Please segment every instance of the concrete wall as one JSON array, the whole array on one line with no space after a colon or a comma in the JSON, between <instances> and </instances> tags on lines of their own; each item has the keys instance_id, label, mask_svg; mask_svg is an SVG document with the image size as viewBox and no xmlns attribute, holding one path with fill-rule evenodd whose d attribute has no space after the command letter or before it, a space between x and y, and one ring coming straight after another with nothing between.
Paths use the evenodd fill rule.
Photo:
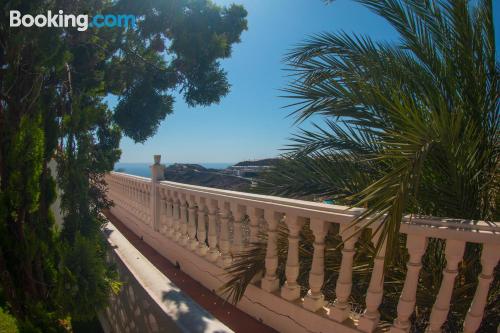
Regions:
<instances>
[{"instance_id":1,"label":"concrete wall","mask_svg":"<svg viewBox=\"0 0 500 333\"><path fill-rule=\"evenodd\" d=\"M106 310L100 313L99 317L105 333L122 333L145 332L182 332L177 327L174 321L164 313L160 307L150 296L137 280L134 276L113 252L109 257L116 265L123 285L119 294L111 296L109 305Z\"/></svg>"},{"instance_id":2,"label":"concrete wall","mask_svg":"<svg viewBox=\"0 0 500 333\"><path fill-rule=\"evenodd\" d=\"M109 307L98 315L105 333L119 333L194 332L208 332L227 333L234 332L226 326L186 295L141 254L110 222L104 231L111 246L109 257L116 265L123 285L119 294L111 296Z\"/></svg>"}]
</instances>

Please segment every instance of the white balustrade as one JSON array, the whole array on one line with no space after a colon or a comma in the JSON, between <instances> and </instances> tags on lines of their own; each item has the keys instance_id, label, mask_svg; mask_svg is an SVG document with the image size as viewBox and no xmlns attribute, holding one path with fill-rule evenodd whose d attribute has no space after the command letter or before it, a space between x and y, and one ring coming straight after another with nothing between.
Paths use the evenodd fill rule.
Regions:
<instances>
[{"instance_id":1,"label":"white balustrade","mask_svg":"<svg viewBox=\"0 0 500 333\"><path fill-rule=\"evenodd\" d=\"M330 317L338 322L342 322L348 318L349 318L351 307L349 301L352 288L352 270L353 260L355 253L355 244L360 235L355 228L348 225L341 225L340 230L341 236L344 243L342 251L342 257L341 266L336 285L336 297L333 306L330 310Z\"/></svg>"},{"instance_id":2,"label":"white balustrade","mask_svg":"<svg viewBox=\"0 0 500 333\"><path fill-rule=\"evenodd\" d=\"M219 246L221 254L218 260L218 265L222 267L227 267L231 263L232 259L230 252L229 227L230 213L229 204L222 202L220 210L220 237Z\"/></svg>"},{"instance_id":3,"label":"white balustrade","mask_svg":"<svg viewBox=\"0 0 500 333\"><path fill-rule=\"evenodd\" d=\"M193 197L194 196L189 196L188 205L188 235L189 237L188 242L188 246L191 250L195 250L198 244L198 242L196 238L196 230L197 208L196 203Z\"/></svg>"},{"instance_id":4,"label":"white balustrade","mask_svg":"<svg viewBox=\"0 0 500 333\"><path fill-rule=\"evenodd\" d=\"M161 197L159 205L160 205L159 213L160 219L159 224L159 230L161 234L166 235L167 233L167 204L168 206L167 197L165 192L162 188L159 191L160 198Z\"/></svg>"},{"instance_id":5,"label":"white balustrade","mask_svg":"<svg viewBox=\"0 0 500 333\"><path fill-rule=\"evenodd\" d=\"M292 301L298 299L300 295L300 286L297 282L297 278L299 273L299 233L304 222L302 218L291 214L287 214L285 220L287 226L289 231L288 238L288 251L285 271L286 279L285 283L281 289L281 297L289 301Z\"/></svg>"},{"instance_id":6,"label":"white balustrade","mask_svg":"<svg viewBox=\"0 0 500 333\"><path fill-rule=\"evenodd\" d=\"M365 295L366 308L358 321L352 319L350 300L353 283L353 264L359 232L349 224L363 210L312 202L215 189L166 181L162 181L163 169L155 162L153 180L114 172L105 176L109 186L108 196L115 204L110 210L126 224L132 221L162 238L160 243L171 244L186 255L194 256L208 265L191 277L203 283L207 275L207 269L220 279L225 280L222 268L229 266L235 255L259 241L261 226L266 225L265 256L265 275L256 275L245 295L249 300L254 297L244 308L246 312L257 307L253 315L259 316L266 311L274 320L265 322L279 330L290 331L294 321L303 323L294 328L305 333L304 326L311 331L366 332L375 332L380 319L379 307L383 298L385 246L375 257L369 285ZM415 309L420 272L428 241L433 238L445 240L446 267L443 272L443 279L433 307L426 332L440 332L447 318L451 303L455 301L452 297L459 264L462 260L466 242L482 244L481 271L474 297L464 321L464 333L476 332L481 324L495 268L500 258L500 228L497 223L476 222L470 225L463 221L441 220L433 218L406 218L399 231L407 236L407 246L409 256L404 284L398 303L393 305L398 314L390 329L390 333L408 333L412 327L411 318ZM325 236L332 225L338 225L343 242L341 264L337 280L328 283L335 283L335 300L330 306L326 306L322 290L325 279ZM299 251L300 231L307 220L314 236L312 264L309 273L309 290L304 298L300 300L300 287L297 281L300 272ZM285 270L286 282L281 286L277 273L278 265L278 230L282 222L288 229L288 248ZM280 302L289 302L296 308L282 307ZM271 311L286 311L278 317ZM261 294L255 293L253 288L257 287ZM280 326L281 320L289 323ZM243 229L245 220L249 224ZM318 327L319 323L328 327ZM251 296L263 294L268 296Z\"/></svg>"},{"instance_id":7,"label":"white balustrade","mask_svg":"<svg viewBox=\"0 0 500 333\"><path fill-rule=\"evenodd\" d=\"M385 240L375 257L373 269L370 280L365 302L366 304L366 309L359 321L359 329L364 332L373 332L377 326L380 318L380 314L378 308L382 302L383 294L384 272L384 262L386 247L386 242ZM379 242L380 232L371 239L375 246Z\"/></svg>"},{"instance_id":8,"label":"white balustrade","mask_svg":"<svg viewBox=\"0 0 500 333\"><path fill-rule=\"evenodd\" d=\"M209 250L206 244L207 239L206 224L206 207L205 202L203 198L197 197L198 213L197 236L198 244L197 249L198 255L205 256Z\"/></svg>"},{"instance_id":9,"label":"white balustrade","mask_svg":"<svg viewBox=\"0 0 500 333\"><path fill-rule=\"evenodd\" d=\"M178 198L176 193L174 193L173 202L173 238L175 241L179 241L181 237L181 203L179 198Z\"/></svg>"},{"instance_id":10,"label":"white balustrade","mask_svg":"<svg viewBox=\"0 0 500 333\"><path fill-rule=\"evenodd\" d=\"M458 266L462 259L465 248L465 241L447 240L446 244L445 255L447 263L443 273L443 278L440 289L434 304L429 321L429 324L426 330L427 333L436 333L441 332L441 328L447 318L450 307L450 303L456 277L458 274Z\"/></svg>"},{"instance_id":11,"label":"white balustrade","mask_svg":"<svg viewBox=\"0 0 500 333\"><path fill-rule=\"evenodd\" d=\"M209 260L216 262L220 255L217 245L218 245L217 234L217 203L215 200L211 200L208 206L208 242L209 246L208 255Z\"/></svg>"},{"instance_id":12,"label":"white balustrade","mask_svg":"<svg viewBox=\"0 0 500 333\"><path fill-rule=\"evenodd\" d=\"M500 259L500 245L496 244L485 244L482 251L481 261L482 267L482 271L479 277L478 285L471 305L464 322L464 333L471 333L476 332L480 325L483 318L483 315L487 300L490 285L493 280L493 274L495 267Z\"/></svg>"},{"instance_id":13,"label":"white balustrade","mask_svg":"<svg viewBox=\"0 0 500 333\"><path fill-rule=\"evenodd\" d=\"M304 300L303 306L310 311L316 311L320 309L324 306L324 296L321 291L324 281L324 262L325 238L328 231L328 224L324 221L320 219L312 219L310 222L310 227L314 236L314 248L312 265L309 276L309 283L310 289Z\"/></svg>"},{"instance_id":14,"label":"white balustrade","mask_svg":"<svg viewBox=\"0 0 500 333\"><path fill-rule=\"evenodd\" d=\"M278 265L277 238L278 234L277 230L278 224L282 218L282 214L276 212L272 210L265 210L265 219L267 223L268 227L268 238L266 246L265 271L265 275L261 282L261 288L268 292L273 292L279 290L279 280L277 276L276 272Z\"/></svg>"},{"instance_id":15,"label":"white balustrade","mask_svg":"<svg viewBox=\"0 0 500 333\"><path fill-rule=\"evenodd\" d=\"M249 210L248 214L249 220L249 237L248 241L251 245L259 241L258 240L259 224L261 220L263 215L263 211L259 208L251 207Z\"/></svg>"},{"instance_id":16,"label":"white balustrade","mask_svg":"<svg viewBox=\"0 0 500 333\"><path fill-rule=\"evenodd\" d=\"M420 235L408 235L406 244L409 255L409 260L407 264L407 272L404 285L397 308L397 316L390 331L392 333L406 333L410 331L411 325L410 318L414 311L416 302L416 295L420 270L422 267L422 258L425 253L427 245L427 238Z\"/></svg>"},{"instance_id":17,"label":"white balustrade","mask_svg":"<svg viewBox=\"0 0 500 333\"><path fill-rule=\"evenodd\" d=\"M174 219L173 200L171 191L167 189L165 191L167 199L166 200L166 217L167 221L166 226L167 224L167 229L166 233L167 237L172 238L174 233L174 225L173 227Z\"/></svg>"},{"instance_id":18,"label":"white balustrade","mask_svg":"<svg viewBox=\"0 0 500 333\"><path fill-rule=\"evenodd\" d=\"M243 244L242 225L242 221L245 216L244 206L239 205L235 202L230 203L233 216L232 222L233 230L233 241L231 247L231 252L235 255L243 250Z\"/></svg>"},{"instance_id":19,"label":"white balustrade","mask_svg":"<svg viewBox=\"0 0 500 333\"><path fill-rule=\"evenodd\" d=\"M247 207L248 225L249 230L248 241L244 244L250 248L254 246L259 240L259 226L261 222L264 218L264 210L260 208L251 206ZM253 283L257 283L261 280L262 276L262 271L261 273L256 274L251 281Z\"/></svg>"},{"instance_id":20,"label":"white balustrade","mask_svg":"<svg viewBox=\"0 0 500 333\"><path fill-rule=\"evenodd\" d=\"M181 214L180 225L180 234L179 243L184 246L186 246L188 242L188 206L186 200L186 195L183 193L181 193L180 216Z\"/></svg>"}]
</instances>

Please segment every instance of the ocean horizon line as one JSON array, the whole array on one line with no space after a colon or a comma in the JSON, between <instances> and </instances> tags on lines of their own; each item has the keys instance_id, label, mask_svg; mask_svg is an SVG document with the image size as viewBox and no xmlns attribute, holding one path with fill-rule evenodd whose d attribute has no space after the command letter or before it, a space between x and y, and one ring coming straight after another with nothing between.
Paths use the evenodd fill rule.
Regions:
<instances>
[{"instance_id":1,"label":"ocean horizon line","mask_svg":"<svg viewBox=\"0 0 500 333\"><path fill-rule=\"evenodd\" d=\"M119 162L115 164L114 171L117 171L127 173L133 175L145 177L151 177L151 172L149 167L153 162ZM237 163L219 163L215 162L197 163L185 163L175 162L173 163L163 163L164 165L169 166L175 164L196 164L208 169L215 169L222 170L227 168Z\"/></svg>"}]
</instances>

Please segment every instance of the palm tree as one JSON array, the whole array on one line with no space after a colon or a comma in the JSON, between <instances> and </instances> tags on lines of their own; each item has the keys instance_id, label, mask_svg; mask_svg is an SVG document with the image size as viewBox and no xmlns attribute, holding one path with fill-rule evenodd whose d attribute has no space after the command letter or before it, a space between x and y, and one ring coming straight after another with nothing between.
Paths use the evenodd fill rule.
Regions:
<instances>
[{"instance_id":1,"label":"palm tree","mask_svg":"<svg viewBox=\"0 0 500 333\"><path fill-rule=\"evenodd\" d=\"M285 90L286 97L294 100L289 106L294 108L293 114L299 123L314 115L323 115L324 123L315 125L315 130L301 130L294 138L280 165L263 178L260 189L271 194L291 196L330 196L340 203L368 207L354 222L363 230L375 221L381 221L379 241L374 249L364 246L365 262L386 241L389 248L386 264L404 270L404 254L399 228L404 214L438 216L463 219L493 221L498 220L500 147L499 142L499 68L496 58L492 4L491 0L468 1L464 0L357 0L383 18L398 32L400 39L396 42L377 42L368 37L343 33L324 33L312 37L286 56L293 81ZM442 241L433 240L425 258L427 271L423 273L417 309L424 320L435 296L433 285L439 285L444 262ZM458 324L472 296L480 267L478 260L481 251L478 246L468 245L456 292L463 292L464 302L452 310L449 331ZM242 253L229 272L235 277L244 274L243 266L250 264L248 253ZM239 295L246 285L230 283L226 287ZM500 295L499 279L497 273L490 298ZM488 313L499 316L499 309L492 300L487 308ZM303 250L307 249L308 239L302 234ZM257 264L258 256L254 256L253 264ZM325 290L331 288L326 281Z\"/></svg>"},{"instance_id":2,"label":"palm tree","mask_svg":"<svg viewBox=\"0 0 500 333\"><path fill-rule=\"evenodd\" d=\"M338 193L357 205L368 205L366 212L358 218L359 223L383 218L381 244L387 237L390 244L395 243L403 213L423 214L470 219L494 220L498 218L499 154L498 128L499 124L499 69L495 56L495 43L491 0L480 1L474 6L465 0L451 1L364 0L358 1L388 21L400 33L401 41L395 44L375 42L368 37L342 33L317 35L291 53L287 59L296 78L286 90L290 97L297 100L295 113L300 122L314 114L327 115L326 129L320 129L316 132L304 131L294 139L293 155L312 157L312 164L323 163L323 157L336 159L341 163L359 160L360 166L370 169L371 179ZM355 168L353 176L347 178L357 179L359 168Z\"/></svg>"}]
</instances>

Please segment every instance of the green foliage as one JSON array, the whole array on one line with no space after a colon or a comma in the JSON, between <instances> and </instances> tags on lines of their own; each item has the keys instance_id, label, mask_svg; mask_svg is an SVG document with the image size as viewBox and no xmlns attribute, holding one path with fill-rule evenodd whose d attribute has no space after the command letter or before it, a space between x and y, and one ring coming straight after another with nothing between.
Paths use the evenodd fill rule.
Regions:
<instances>
[{"instance_id":1,"label":"green foliage","mask_svg":"<svg viewBox=\"0 0 500 333\"><path fill-rule=\"evenodd\" d=\"M51 0L10 0L2 2L0 14L0 150L0 279L1 301L9 305L9 311L17 318L21 332L52 332L71 331L71 317L84 321L94 316L96 310L104 306L109 293L118 291L120 286L113 268L105 262L106 248L101 229L105 221L99 213L112 204L105 198L106 186L103 175L111 170L120 156L119 144L122 133L141 143L155 133L161 121L173 111L173 95L179 91L189 105L206 105L219 102L229 89L226 74L220 67L219 60L230 56L232 46L246 27L246 11L240 6L221 7L204 0L156 0L147 2L131 0L59 2ZM10 10L19 10L24 14L35 15L59 8L66 13L128 13L138 17L137 28L112 28L90 29L82 33L73 28L12 28L8 26ZM56 184L61 192L61 207L64 217L64 226L55 226L50 206L56 198ZM57 161L57 175L52 177L47 166L51 160ZM108 98L118 98L118 105L113 111L106 102Z\"/></svg>"},{"instance_id":2,"label":"green foliage","mask_svg":"<svg viewBox=\"0 0 500 333\"><path fill-rule=\"evenodd\" d=\"M444 251L445 241L430 238L426 253L423 258L423 267L419 277L416 308L411 333L425 332L432 307L442 280L442 273L446 266ZM267 241L267 233L260 233L258 241L249 248L235 255L233 263L226 269L229 280L220 288L228 300L235 304L242 298L247 286L254 277L264 273ZM452 299L461 301L452 303L448 319L444 327L444 332L460 332L463 327L463 320L470 306L477 284L477 279L481 270L478 260L482 254L480 246L468 243L465 257L458 274ZM379 309L381 316L380 328L385 329L390 327L397 315L396 309L406 277L408 256L405 246L407 237L401 236L399 240L399 254L385 274L384 279L384 296ZM350 301L353 311L361 314L365 307L365 299L371 276L376 249L371 242L371 233L367 230L361 234L356 245L352 276L355 287L351 289ZM325 237L325 255L324 259L325 281L322 289L326 302L331 304L335 299L335 289L342 261L342 254L340 250L342 243L338 225L334 225ZM309 289L309 272L312 266L314 237L307 222L302 228L299 234L299 274L297 280L301 288L301 297L304 297ZM500 296L500 283L497 277L492 284L488 298L485 317L479 332L492 332L496 330L500 313L500 307L497 301ZM280 221L278 228L277 246L278 260L277 274L281 287L286 279L285 271L288 247L288 230L284 221Z\"/></svg>"},{"instance_id":3,"label":"green foliage","mask_svg":"<svg viewBox=\"0 0 500 333\"><path fill-rule=\"evenodd\" d=\"M388 21L402 37L398 43L378 43L365 36L325 33L312 38L286 57L297 79L284 91L297 100L295 113L299 122L315 114L323 114L330 118L325 130L305 131L297 136L291 149L292 156L309 156L315 164L324 154L346 162L358 161L371 170L372 179L361 187L354 186L343 193L349 203L368 207L367 211L358 218L358 224L367 226L366 221L382 220L380 246L387 238L390 248L398 243L397 234L403 213L425 214L458 218L493 220L498 219L498 161L499 91L491 1L480 1L475 5L465 1L446 1L442 3L413 1L366 1L360 2ZM359 171L357 167L352 169L355 174ZM333 120L339 124L333 128Z\"/></svg>"},{"instance_id":4,"label":"green foliage","mask_svg":"<svg viewBox=\"0 0 500 333\"><path fill-rule=\"evenodd\" d=\"M105 73L106 83L112 93L120 96L114 119L124 131L126 135L138 142L143 142L156 131L161 120L173 111L173 99L172 92L178 90L182 95L189 106L208 105L217 102L230 91L226 73L220 66L219 59L230 57L232 45L240 41L241 32L247 29L246 12L242 6L236 5L221 7L207 0L187 1L164 1L156 0L151 2L121 1L116 4L117 9L146 19L139 22L139 28L116 37L122 44L118 46L119 52L113 54L112 59Z\"/></svg>"},{"instance_id":5,"label":"green foliage","mask_svg":"<svg viewBox=\"0 0 500 333\"><path fill-rule=\"evenodd\" d=\"M40 195L40 188L39 179L42 172L42 165L44 141L44 136L43 132L40 128L40 116L36 116L33 120L24 115L20 122L19 129L14 137L7 153L9 165L22 165L22 168L16 168L12 170L9 176L5 181L8 185L6 191L6 198L8 201L9 210L15 219L21 211L32 212L37 209Z\"/></svg>"},{"instance_id":6,"label":"green foliage","mask_svg":"<svg viewBox=\"0 0 500 333\"><path fill-rule=\"evenodd\" d=\"M83 321L90 320L95 316L95 312L103 309L106 304L109 297L113 290L117 275L112 271L108 267L105 260L105 245L103 239L90 239L80 235L77 235L74 242L70 244L64 244L62 263L64 270L63 276L60 281L61 287L60 286L59 304L65 308L68 313L72 313L72 318L78 321Z\"/></svg>"},{"instance_id":7,"label":"green foliage","mask_svg":"<svg viewBox=\"0 0 500 333\"><path fill-rule=\"evenodd\" d=\"M17 326L16 319L12 316L6 312L0 307L0 333L19 333L19 330Z\"/></svg>"},{"instance_id":8,"label":"green foliage","mask_svg":"<svg viewBox=\"0 0 500 333\"><path fill-rule=\"evenodd\" d=\"M62 333L70 331L69 330L68 318L61 318L57 312L53 311L47 311L46 305L41 302L33 302L28 305L30 315L29 319L19 320L19 328L20 332L25 333Z\"/></svg>"},{"instance_id":9,"label":"green foliage","mask_svg":"<svg viewBox=\"0 0 500 333\"><path fill-rule=\"evenodd\" d=\"M499 99L499 69L495 53L492 2L487 0L474 2L466 1L358 0L364 5L390 23L400 35L400 39L391 43L373 41L370 37L341 33L326 33L314 36L286 56L294 81L285 89L298 123L314 115L322 115L326 121L311 130L302 130L295 136L278 166L262 176L258 190L264 193L305 198L333 198L336 203L366 207L366 211L354 223L361 227L362 236L357 245L353 279L357 285L352 291L351 301L355 310L362 310L374 255L387 240L384 298L380 308L383 326L392 323L405 277L407 257L404 237L398 233L403 214L440 216L463 219L494 221L499 219ZM443 240L430 239L420 275L412 332L424 331L441 282L445 264ZM453 303L443 331L453 332L462 331L463 320L473 298L481 268L481 245L467 244L453 293ZM265 238L255 248L240 255L228 271L233 276L224 288L234 302L240 299L248 282L264 266L265 244ZM341 243L336 232L331 230L326 239L324 292L326 300L333 301L340 260L338 247ZM500 270L496 268L480 332L495 332L500 316ZM300 272L298 280L304 293L308 288L308 272L311 268L313 239L306 227L300 234ZM278 239L279 266L278 271L282 284L284 277L283 265L287 248L285 231ZM367 227L376 220L381 221L380 240L376 247L371 246Z\"/></svg>"},{"instance_id":10,"label":"green foliage","mask_svg":"<svg viewBox=\"0 0 500 333\"><path fill-rule=\"evenodd\" d=\"M173 109L173 98L170 96L164 96L159 94L148 86L143 84L139 84L130 91L125 96L118 104L115 115L115 119L123 129L125 134L137 141L142 142L149 136L155 133L159 124L154 120L165 118L166 115L172 113ZM144 114L136 111L139 110L150 110L152 111Z\"/></svg>"}]
</instances>

